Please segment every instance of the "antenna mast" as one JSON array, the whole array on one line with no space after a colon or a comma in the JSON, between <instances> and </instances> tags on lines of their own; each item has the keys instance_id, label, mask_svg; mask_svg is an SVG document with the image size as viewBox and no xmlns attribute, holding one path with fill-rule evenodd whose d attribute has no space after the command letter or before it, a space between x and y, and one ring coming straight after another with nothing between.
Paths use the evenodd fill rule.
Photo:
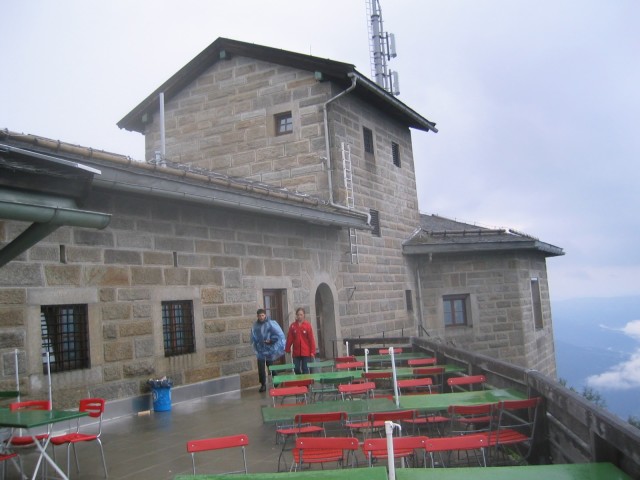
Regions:
<instances>
[{"instance_id":1,"label":"antenna mast","mask_svg":"<svg viewBox=\"0 0 640 480\"><path fill-rule=\"evenodd\" d=\"M372 76L376 83L384 89L393 95L399 95L399 89L398 76L397 72L388 69L387 62L392 58L397 57L395 46L395 39L394 35L384 31L383 26L381 9L379 0L366 0L367 14L369 19L368 26Z\"/></svg>"}]
</instances>

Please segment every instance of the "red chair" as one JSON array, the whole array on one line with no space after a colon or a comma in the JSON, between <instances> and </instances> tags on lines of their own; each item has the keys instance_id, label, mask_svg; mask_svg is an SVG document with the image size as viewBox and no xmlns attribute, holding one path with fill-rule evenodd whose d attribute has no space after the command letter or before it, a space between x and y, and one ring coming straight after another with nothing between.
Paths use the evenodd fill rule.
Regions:
<instances>
[{"instance_id":1,"label":"red chair","mask_svg":"<svg viewBox=\"0 0 640 480\"><path fill-rule=\"evenodd\" d=\"M343 356L335 357L334 362L336 363L334 364L356 362L357 360L356 356L350 355L348 356Z\"/></svg>"},{"instance_id":2,"label":"red chair","mask_svg":"<svg viewBox=\"0 0 640 480\"><path fill-rule=\"evenodd\" d=\"M437 363L437 359L434 357L430 357L432 358L428 358L408 359L407 363L409 367L419 367L435 365Z\"/></svg>"},{"instance_id":3,"label":"red chair","mask_svg":"<svg viewBox=\"0 0 640 480\"><path fill-rule=\"evenodd\" d=\"M342 370L363 369L365 365L364 362L358 361L354 361L356 362L336 363L335 368L335 370L339 370L338 371Z\"/></svg>"},{"instance_id":4,"label":"red chair","mask_svg":"<svg viewBox=\"0 0 640 480\"><path fill-rule=\"evenodd\" d=\"M471 433L488 432L492 430L497 420L496 411L497 404L481 404L479 405L452 405L448 407L448 412L450 419L450 428L449 430L451 435L465 435Z\"/></svg>"},{"instance_id":5,"label":"red chair","mask_svg":"<svg viewBox=\"0 0 640 480\"><path fill-rule=\"evenodd\" d=\"M9 406L10 411L29 410L51 410L51 403L47 400L33 400L29 401L12 402ZM12 435L9 441L10 448L36 448L33 437L29 435L22 435L21 430L18 430L19 435ZM50 434L50 425L45 433L35 435L35 440L42 443L46 441Z\"/></svg>"},{"instance_id":6,"label":"red chair","mask_svg":"<svg viewBox=\"0 0 640 480\"><path fill-rule=\"evenodd\" d=\"M374 391L376 384L372 382L365 382L367 383L347 384L338 384L338 390L342 397L342 400L352 400L354 397L359 396L363 398L374 398Z\"/></svg>"},{"instance_id":7,"label":"red chair","mask_svg":"<svg viewBox=\"0 0 640 480\"><path fill-rule=\"evenodd\" d=\"M389 355L389 348L382 348L378 350L378 354L381 355ZM401 347L393 347L394 353L394 354L398 354L403 352L403 348Z\"/></svg>"},{"instance_id":8,"label":"red chair","mask_svg":"<svg viewBox=\"0 0 640 480\"><path fill-rule=\"evenodd\" d=\"M418 466L416 455L417 450L422 456L422 464L426 463L426 443L429 438L422 436L408 436L404 437L393 437L394 459L399 459L409 468L409 459L414 466ZM379 438L377 439L368 439L364 441L362 448L364 453L368 460L369 467L372 467L374 460L388 459L387 438Z\"/></svg>"},{"instance_id":9,"label":"red chair","mask_svg":"<svg viewBox=\"0 0 640 480\"><path fill-rule=\"evenodd\" d=\"M273 405L275 407L293 406L307 403L308 388L305 386L295 386L291 387L283 387L273 388L269 390L269 394L272 399ZM287 397L295 397L295 403L283 403Z\"/></svg>"},{"instance_id":10,"label":"red chair","mask_svg":"<svg viewBox=\"0 0 640 480\"><path fill-rule=\"evenodd\" d=\"M412 434L421 433L421 427L426 427L430 436L434 431L438 436L442 436L445 427L450 421L449 417L435 414L417 414L413 419L404 421L408 424L412 425ZM422 378L397 380L398 391L402 395L431 394L432 379L429 377Z\"/></svg>"},{"instance_id":11,"label":"red chair","mask_svg":"<svg viewBox=\"0 0 640 480\"><path fill-rule=\"evenodd\" d=\"M380 391L384 391L389 392L393 390L392 385L392 372L371 371L362 373L364 381L374 382L376 389Z\"/></svg>"},{"instance_id":12,"label":"red chair","mask_svg":"<svg viewBox=\"0 0 640 480\"><path fill-rule=\"evenodd\" d=\"M309 389L314 382L314 379L303 379L299 380L293 380L282 382L275 388L297 387L304 386L302 387L306 387Z\"/></svg>"},{"instance_id":13,"label":"red chair","mask_svg":"<svg viewBox=\"0 0 640 480\"><path fill-rule=\"evenodd\" d=\"M355 453L359 447L359 443L357 439L353 437L304 437L296 439L296 447L293 451L293 455L294 461L291 466L291 471L297 470L298 468L303 469L305 464L322 464L330 462L336 462L338 466L343 467L346 465L355 466Z\"/></svg>"},{"instance_id":14,"label":"red chair","mask_svg":"<svg viewBox=\"0 0 640 480\"><path fill-rule=\"evenodd\" d=\"M3 479L6 478L6 465L10 460L18 471L20 478L24 478L23 467L21 457L17 453L8 451L3 451L5 452L0 453L0 461L2 464Z\"/></svg>"},{"instance_id":15,"label":"red chair","mask_svg":"<svg viewBox=\"0 0 640 480\"><path fill-rule=\"evenodd\" d=\"M193 470L193 474L196 475L195 454L207 451L211 451L230 448L241 448L244 467L244 469L225 473L248 473L245 448L249 444L248 435L241 434L237 435L188 441L186 445L187 452L191 454Z\"/></svg>"},{"instance_id":16,"label":"red chair","mask_svg":"<svg viewBox=\"0 0 640 480\"><path fill-rule=\"evenodd\" d=\"M351 431L353 436L356 433L362 433L365 441L372 433L384 431L385 421L400 422L405 422L415 417L415 410L393 410L395 411L383 412L378 412L368 413L366 421L352 421L346 423L346 427Z\"/></svg>"},{"instance_id":17,"label":"red chair","mask_svg":"<svg viewBox=\"0 0 640 480\"><path fill-rule=\"evenodd\" d=\"M398 390L401 395L412 394L431 394L432 392L431 386L433 385L433 380L429 377L422 377L424 378L405 379L397 380L397 384Z\"/></svg>"},{"instance_id":18,"label":"red chair","mask_svg":"<svg viewBox=\"0 0 640 480\"><path fill-rule=\"evenodd\" d=\"M542 398L537 397L525 400L505 401L499 402L497 406L498 415L497 426L495 429L489 432L489 442L490 446L495 448L496 458L499 451L504 452L504 446L510 446L510 454L518 453L520 459L520 463L526 461L530 455L533 444L538 415L538 411L542 402Z\"/></svg>"},{"instance_id":19,"label":"red chair","mask_svg":"<svg viewBox=\"0 0 640 480\"><path fill-rule=\"evenodd\" d=\"M86 398L79 401L79 411L83 412L87 412L89 417L93 419L98 419L96 428L81 425L81 418L78 418L75 431L67 434L56 436L51 438L50 443L54 446L67 445L67 474L70 474L70 445L73 449L77 473L80 471L79 466L76 448L76 444L95 441L99 446L105 477L108 477L106 462L103 448L101 440L101 430L102 420L105 408L105 400L101 398ZM90 432L86 429L91 428Z\"/></svg>"},{"instance_id":20,"label":"red chair","mask_svg":"<svg viewBox=\"0 0 640 480\"><path fill-rule=\"evenodd\" d=\"M442 391L441 388L443 384L442 382L444 377L445 369L444 367L423 367L419 368L413 368L413 374L414 378L430 377L433 378L433 386L439 390L437 391Z\"/></svg>"},{"instance_id":21,"label":"red chair","mask_svg":"<svg viewBox=\"0 0 640 480\"><path fill-rule=\"evenodd\" d=\"M451 387L451 392L460 391L473 391L475 385L480 390L484 390L486 382L486 377L483 375L474 375L472 376L468 376L454 377L447 379L447 384Z\"/></svg>"},{"instance_id":22,"label":"red chair","mask_svg":"<svg viewBox=\"0 0 640 480\"><path fill-rule=\"evenodd\" d=\"M338 424L342 428L347 420L347 416L346 412L329 412L327 413L297 414L294 418L294 424L288 427L278 428L275 433L283 439L282 447L278 459L278 471L281 471L280 467L284 453L286 449L287 440L292 437L296 438L302 435L312 435L321 433L326 437L326 429L328 424Z\"/></svg>"},{"instance_id":23,"label":"red chair","mask_svg":"<svg viewBox=\"0 0 640 480\"><path fill-rule=\"evenodd\" d=\"M436 438L428 438L426 442L426 451L430 459L431 467L441 466L446 467L453 466L452 455L453 451L459 453L464 451L468 466L469 464L470 454L472 451L479 466L487 466L485 450L488 445L488 439L486 434L475 434L473 435L467 435ZM444 453L448 454L445 462ZM439 461L435 460L437 454ZM460 459L460 454L457 458Z\"/></svg>"}]
</instances>

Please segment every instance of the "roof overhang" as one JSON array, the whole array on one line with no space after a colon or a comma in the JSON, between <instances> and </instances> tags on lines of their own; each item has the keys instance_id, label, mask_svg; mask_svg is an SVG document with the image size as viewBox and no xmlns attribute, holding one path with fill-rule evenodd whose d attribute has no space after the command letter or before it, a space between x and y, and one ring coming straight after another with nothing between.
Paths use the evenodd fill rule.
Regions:
<instances>
[{"instance_id":1,"label":"roof overhang","mask_svg":"<svg viewBox=\"0 0 640 480\"><path fill-rule=\"evenodd\" d=\"M0 218L32 223L25 230L0 249L0 267L4 265L40 241L61 226L71 226L101 229L109 224L111 215L79 209L77 203L87 195L94 175L101 171L74 162L0 143Z\"/></svg>"},{"instance_id":2,"label":"roof overhang","mask_svg":"<svg viewBox=\"0 0 640 480\"><path fill-rule=\"evenodd\" d=\"M460 254L471 253L519 251L537 251L543 253L546 257L559 256L564 255L563 249L550 244L533 239L529 241L495 242L489 242L462 244L421 244L403 245L403 254L408 255Z\"/></svg>"}]
</instances>

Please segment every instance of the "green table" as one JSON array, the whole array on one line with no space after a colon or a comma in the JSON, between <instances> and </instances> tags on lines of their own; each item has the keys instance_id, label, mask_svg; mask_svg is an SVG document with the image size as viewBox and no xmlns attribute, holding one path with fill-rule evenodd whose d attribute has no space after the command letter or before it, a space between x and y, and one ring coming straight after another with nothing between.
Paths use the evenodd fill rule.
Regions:
<instances>
[{"instance_id":1,"label":"green table","mask_svg":"<svg viewBox=\"0 0 640 480\"><path fill-rule=\"evenodd\" d=\"M289 381L311 379L315 382L319 382L322 380L339 380L344 379L345 383L347 383L352 379L361 377L363 371L359 370L354 370L352 371L319 372L315 373L297 375L293 374L277 375L272 377L273 385L278 385L283 382Z\"/></svg>"},{"instance_id":2,"label":"green table","mask_svg":"<svg viewBox=\"0 0 640 480\"><path fill-rule=\"evenodd\" d=\"M349 417L361 417L373 412L384 412L398 410L394 402L387 398L373 398L375 399L349 400L345 401L339 400L313 403L304 405L299 405L287 407L274 407L262 406L262 417L264 423L292 423L296 414L314 413L346 412Z\"/></svg>"},{"instance_id":3,"label":"green table","mask_svg":"<svg viewBox=\"0 0 640 480\"><path fill-rule=\"evenodd\" d=\"M405 353L399 353L394 355L395 363L405 362L410 359L424 358L428 356L424 353L412 352ZM391 362L391 355L387 354L383 355L377 354L369 354L367 358L368 363L378 363ZM365 355L356 356L357 361L365 361Z\"/></svg>"},{"instance_id":4,"label":"green table","mask_svg":"<svg viewBox=\"0 0 640 480\"><path fill-rule=\"evenodd\" d=\"M309 362L308 365L309 369L331 368L332 370L335 365L335 361L332 359L328 360L326 360Z\"/></svg>"},{"instance_id":5,"label":"green table","mask_svg":"<svg viewBox=\"0 0 640 480\"><path fill-rule=\"evenodd\" d=\"M16 398L20 395L18 391L0 391L0 399L11 398Z\"/></svg>"},{"instance_id":6,"label":"green table","mask_svg":"<svg viewBox=\"0 0 640 480\"><path fill-rule=\"evenodd\" d=\"M341 469L331 469L293 472L271 473L250 473L246 475L240 475L236 477L245 480L331 480L335 479L340 480L387 480L387 473L385 467L375 467L373 468L361 468L353 469L349 468ZM177 475L174 480L229 480L231 476L222 474L201 474L197 475Z\"/></svg>"},{"instance_id":7,"label":"green table","mask_svg":"<svg viewBox=\"0 0 640 480\"><path fill-rule=\"evenodd\" d=\"M48 411L44 410L25 410L11 411L7 408L0 408L0 427L6 427L16 429L24 429L34 440L35 445L40 451L40 456L36 464L32 478L35 480L41 463L43 459L49 463L60 475L64 479L68 480L68 476L62 471L51 457L46 452L51 437L48 437L46 442L42 445L34 436L38 433L31 430L38 427L47 426L51 424L76 419L88 415L88 412L53 410Z\"/></svg>"},{"instance_id":8,"label":"green table","mask_svg":"<svg viewBox=\"0 0 640 480\"><path fill-rule=\"evenodd\" d=\"M423 395L406 395L400 397L400 407L403 409L425 411L446 411L450 405L476 405L488 403L494 403L504 400L518 400L527 399L526 395L515 389L492 389L490 390Z\"/></svg>"},{"instance_id":9,"label":"green table","mask_svg":"<svg viewBox=\"0 0 640 480\"><path fill-rule=\"evenodd\" d=\"M420 468L404 469L396 469L396 480L428 480L436 478L440 480L537 480L631 480L631 478L611 463L582 463L576 464L534 465L521 466L453 468L424 469Z\"/></svg>"},{"instance_id":10,"label":"green table","mask_svg":"<svg viewBox=\"0 0 640 480\"><path fill-rule=\"evenodd\" d=\"M398 378L411 378L414 376L413 371L416 368L444 368L444 374L446 374L466 372L466 368L458 365L450 364L445 364L443 365L437 365L421 367L396 367L396 373ZM376 372L392 372L392 368L376 369L369 368L369 371Z\"/></svg>"},{"instance_id":11,"label":"green table","mask_svg":"<svg viewBox=\"0 0 640 480\"><path fill-rule=\"evenodd\" d=\"M278 364L268 366L269 372L275 372L288 371L293 372L294 370L294 365L293 363L290 363L286 364Z\"/></svg>"}]
</instances>

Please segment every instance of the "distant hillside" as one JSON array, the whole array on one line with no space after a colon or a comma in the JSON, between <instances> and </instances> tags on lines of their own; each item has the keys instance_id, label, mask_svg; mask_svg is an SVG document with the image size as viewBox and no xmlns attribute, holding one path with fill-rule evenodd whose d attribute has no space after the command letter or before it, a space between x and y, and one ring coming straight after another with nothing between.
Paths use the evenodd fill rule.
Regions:
<instances>
[{"instance_id":1,"label":"distant hillside","mask_svg":"<svg viewBox=\"0 0 640 480\"><path fill-rule=\"evenodd\" d=\"M558 376L579 391L584 387L588 376L606 372L612 367L627 360L632 353L640 349L640 343L617 329L621 329L630 321L640 319L640 295L631 297L599 298L585 298L553 302L552 307L558 371ZM607 403L608 409L625 420L631 415L640 416L640 387L627 390L607 390L597 389Z\"/></svg>"}]
</instances>

